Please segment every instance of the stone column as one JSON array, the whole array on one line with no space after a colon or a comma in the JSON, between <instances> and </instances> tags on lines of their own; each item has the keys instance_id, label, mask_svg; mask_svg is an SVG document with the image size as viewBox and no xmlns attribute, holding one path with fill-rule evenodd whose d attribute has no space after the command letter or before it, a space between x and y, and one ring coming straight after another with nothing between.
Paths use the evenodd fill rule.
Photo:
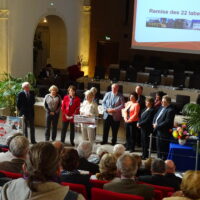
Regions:
<instances>
[{"instance_id":1,"label":"stone column","mask_svg":"<svg viewBox=\"0 0 200 200\"><path fill-rule=\"evenodd\" d=\"M0 7L0 74L5 73L9 73L8 66L8 17L9 11L6 9L1 9ZM3 76L0 76L0 80L2 77Z\"/></svg>"}]
</instances>

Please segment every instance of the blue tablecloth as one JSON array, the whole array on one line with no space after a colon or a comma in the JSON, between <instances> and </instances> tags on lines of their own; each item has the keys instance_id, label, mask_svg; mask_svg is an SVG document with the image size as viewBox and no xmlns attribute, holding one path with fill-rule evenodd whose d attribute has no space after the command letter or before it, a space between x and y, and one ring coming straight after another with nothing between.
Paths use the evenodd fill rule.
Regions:
<instances>
[{"instance_id":1,"label":"blue tablecloth","mask_svg":"<svg viewBox=\"0 0 200 200\"><path fill-rule=\"evenodd\" d=\"M179 171L194 170L195 168L196 156L196 152L193 148L192 146L181 145L173 143L170 143L170 148L168 156L168 159L173 160L176 165L176 170ZM199 160L198 169L200 169L200 157Z\"/></svg>"}]
</instances>

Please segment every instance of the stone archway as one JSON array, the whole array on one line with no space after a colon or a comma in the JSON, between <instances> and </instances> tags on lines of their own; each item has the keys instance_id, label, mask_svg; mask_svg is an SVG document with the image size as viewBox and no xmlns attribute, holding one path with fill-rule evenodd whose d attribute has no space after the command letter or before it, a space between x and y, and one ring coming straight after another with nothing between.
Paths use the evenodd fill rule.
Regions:
<instances>
[{"instance_id":1,"label":"stone archway","mask_svg":"<svg viewBox=\"0 0 200 200\"><path fill-rule=\"evenodd\" d=\"M53 67L53 68L62 69L66 67L67 59L67 33L65 25L63 20L59 17L55 15L48 15L40 20L35 31L34 39L33 44L33 70L35 75L38 76L42 68L46 66L46 64L50 63Z\"/></svg>"}]
</instances>

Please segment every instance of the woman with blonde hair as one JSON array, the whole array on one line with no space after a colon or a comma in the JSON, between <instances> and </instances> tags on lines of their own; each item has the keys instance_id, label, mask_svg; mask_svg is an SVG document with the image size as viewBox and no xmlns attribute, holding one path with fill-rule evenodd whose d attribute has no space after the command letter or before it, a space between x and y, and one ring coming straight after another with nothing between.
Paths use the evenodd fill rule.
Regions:
<instances>
[{"instance_id":1,"label":"woman with blonde hair","mask_svg":"<svg viewBox=\"0 0 200 200\"><path fill-rule=\"evenodd\" d=\"M116 164L117 160L113 154L109 154L107 153L103 155L100 161L99 166L100 173L97 173L96 176L92 176L91 179L96 179L100 180L109 181L113 180L117 175L117 169Z\"/></svg>"},{"instance_id":2,"label":"woman with blonde hair","mask_svg":"<svg viewBox=\"0 0 200 200\"><path fill-rule=\"evenodd\" d=\"M85 116L88 117L97 117L99 113L98 112L98 104L93 101L94 99L94 93L92 91L88 90L85 93L85 99L80 108L80 114ZM97 128L93 125L83 124L81 126L82 136L83 140L88 140L88 138L90 142L93 143L95 142L95 128Z\"/></svg>"},{"instance_id":3,"label":"woman with blonde hair","mask_svg":"<svg viewBox=\"0 0 200 200\"><path fill-rule=\"evenodd\" d=\"M200 186L199 182L200 178L200 171L194 171L190 170L186 172L185 172L183 176L181 186L180 185L181 191L174 193L172 197L164 198L164 200L200 200Z\"/></svg>"},{"instance_id":4,"label":"woman with blonde hair","mask_svg":"<svg viewBox=\"0 0 200 200\"><path fill-rule=\"evenodd\" d=\"M49 141L50 137L50 133L51 125L52 123L52 141L55 141L57 134L57 127L59 116L61 105L62 100L59 94L58 95L58 90L57 86L53 85L49 88L49 92L51 92L45 96L44 100L44 104L46 112L46 124L45 137L45 141Z\"/></svg>"}]
</instances>

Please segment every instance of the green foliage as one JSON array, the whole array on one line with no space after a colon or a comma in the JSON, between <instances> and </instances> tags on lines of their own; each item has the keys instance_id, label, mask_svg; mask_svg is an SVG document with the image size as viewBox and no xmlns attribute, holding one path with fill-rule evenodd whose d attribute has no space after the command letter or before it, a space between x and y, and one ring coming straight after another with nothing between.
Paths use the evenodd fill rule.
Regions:
<instances>
[{"instance_id":1,"label":"green foliage","mask_svg":"<svg viewBox=\"0 0 200 200\"><path fill-rule=\"evenodd\" d=\"M195 104L189 103L191 104L186 104L183 109L183 114L186 116L185 119L184 119L187 124L188 128L189 128L195 132L199 134L200 132L200 106L199 104Z\"/></svg>"},{"instance_id":2,"label":"green foliage","mask_svg":"<svg viewBox=\"0 0 200 200\"><path fill-rule=\"evenodd\" d=\"M25 77L21 78L17 78L13 77L9 74L4 73L2 81L0 81L0 108L4 107L8 107L11 115L14 115L16 110L16 101L17 95L21 90L21 86L23 82L28 81L33 89L33 91L36 85L36 80L33 74L32 73L28 73Z\"/></svg>"}]
</instances>

